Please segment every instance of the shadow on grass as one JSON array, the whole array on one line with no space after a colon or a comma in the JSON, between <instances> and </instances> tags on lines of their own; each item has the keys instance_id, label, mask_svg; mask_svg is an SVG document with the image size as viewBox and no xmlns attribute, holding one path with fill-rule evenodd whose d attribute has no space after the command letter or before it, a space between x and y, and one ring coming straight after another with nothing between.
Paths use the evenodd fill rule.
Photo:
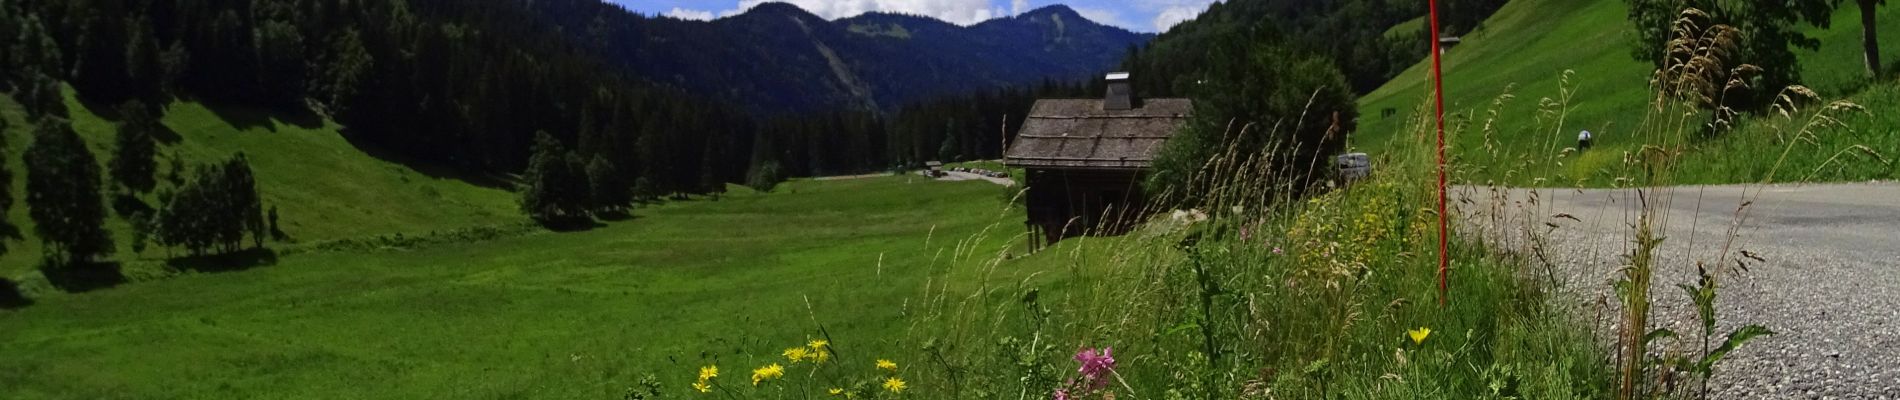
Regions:
<instances>
[{"instance_id":1,"label":"shadow on grass","mask_svg":"<svg viewBox=\"0 0 1900 400\"><path fill-rule=\"evenodd\" d=\"M118 107L126 101L138 100L145 103L152 115L162 117L164 109L157 105L167 104L171 98L153 99L128 99L115 103L104 100L90 99L85 96L78 96L79 103L90 113L113 122L115 126L125 121L125 117L120 111ZM182 136L165 124L161 123L156 125L152 137L155 141L165 144L176 144L182 141Z\"/></svg>"},{"instance_id":2,"label":"shadow on grass","mask_svg":"<svg viewBox=\"0 0 1900 400\"><path fill-rule=\"evenodd\" d=\"M212 255L177 257L166 261L166 266L176 271L209 272L213 273L241 271L263 266L275 265L279 259L276 251L266 248L254 248L246 250L229 253Z\"/></svg>"},{"instance_id":3,"label":"shadow on grass","mask_svg":"<svg viewBox=\"0 0 1900 400\"><path fill-rule=\"evenodd\" d=\"M516 183L510 178L501 175L469 172L481 170L479 166L467 166L459 167L436 160L425 159L378 141L374 137L375 133L352 128L345 128L339 133L351 146L369 156L379 160L405 166L425 176L435 179L454 179L485 188L512 191L516 189Z\"/></svg>"},{"instance_id":4,"label":"shadow on grass","mask_svg":"<svg viewBox=\"0 0 1900 400\"><path fill-rule=\"evenodd\" d=\"M273 133L277 131L276 126L279 122L305 129L318 129L324 126L322 117L306 107L280 107L272 108L201 99L201 103L221 120L240 130L248 130L252 128L262 128Z\"/></svg>"},{"instance_id":5,"label":"shadow on grass","mask_svg":"<svg viewBox=\"0 0 1900 400\"><path fill-rule=\"evenodd\" d=\"M605 227L605 224L592 218L581 218L564 218L548 221L543 221L540 225L552 231L565 233L570 232L580 232Z\"/></svg>"},{"instance_id":6,"label":"shadow on grass","mask_svg":"<svg viewBox=\"0 0 1900 400\"><path fill-rule=\"evenodd\" d=\"M71 293L79 293L115 287L120 284L125 283L126 279L121 270L121 265L116 262L88 262L55 267L55 266L44 265L39 269L51 285L63 291Z\"/></svg>"},{"instance_id":7,"label":"shadow on grass","mask_svg":"<svg viewBox=\"0 0 1900 400\"><path fill-rule=\"evenodd\" d=\"M602 221L617 222L630 221L639 218L632 214L630 210L615 210L597 213L596 217Z\"/></svg>"},{"instance_id":8,"label":"shadow on grass","mask_svg":"<svg viewBox=\"0 0 1900 400\"><path fill-rule=\"evenodd\" d=\"M152 137L156 142L169 145L175 145L182 142L183 138L179 133L168 126L161 123L155 127Z\"/></svg>"},{"instance_id":9,"label":"shadow on grass","mask_svg":"<svg viewBox=\"0 0 1900 400\"><path fill-rule=\"evenodd\" d=\"M134 195L121 193L112 196L111 204L116 214L129 220L134 216L147 215L152 215L157 210Z\"/></svg>"},{"instance_id":10,"label":"shadow on grass","mask_svg":"<svg viewBox=\"0 0 1900 400\"><path fill-rule=\"evenodd\" d=\"M4 278L0 278L0 309L15 309L30 306L34 302L22 293L16 283L10 280Z\"/></svg>"}]
</instances>

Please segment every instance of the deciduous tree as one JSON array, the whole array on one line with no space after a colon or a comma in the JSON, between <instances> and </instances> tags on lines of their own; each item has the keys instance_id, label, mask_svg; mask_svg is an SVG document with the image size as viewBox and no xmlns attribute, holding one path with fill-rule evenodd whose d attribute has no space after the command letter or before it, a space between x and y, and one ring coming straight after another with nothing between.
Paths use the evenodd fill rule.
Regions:
<instances>
[{"instance_id":1,"label":"deciduous tree","mask_svg":"<svg viewBox=\"0 0 1900 400\"><path fill-rule=\"evenodd\" d=\"M536 142L533 149L534 154L523 176L525 186L520 195L520 202L523 212L535 220L544 224L556 224L575 219L588 218L591 193L585 164L578 155L570 151L557 139L545 132L536 134Z\"/></svg>"},{"instance_id":2,"label":"deciduous tree","mask_svg":"<svg viewBox=\"0 0 1900 400\"><path fill-rule=\"evenodd\" d=\"M1688 64L1693 55L1683 51L1672 51L1685 46L1674 46L1674 40L1687 40L1690 48L1710 47L1699 40L1729 49L1722 56L1723 65L1708 69L1703 79L1722 89L1703 104L1712 109L1727 107L1742 110L1758 109L1769 104L1782 89L1800 81L1801 70L1793 49L1817 49L1820 41L1801 32L1799 25L1805 23L1826 26L1831 15L1831 0L1794 0L1782 2L1696 0L1625 0L1629 7L1629 18L1636 28L1634 56L1637 60L1652 62L1659 71L1671 66ZM1746 68L1742 65L1751 65L1759 69ZM1732 81L1743 86L1728 85ZM1685 14L1686 9L1697 10Z\"/></svg>"},{"instance_id":3,"label":"deciduous tree","mask_svg":"<svg viewBox=\"0 0 1900 400\"><path fill-rule=\"evenodd\" d=\"M1162 201L1190 207L1196 199L1180 195L1184 191L1207 187L1252 167L1245 173L1266 173L1253 179L1275 182L1280 189L1297 191L1330 176L1331 162L1326 162L1343 148L1346 136L1356 129L1356 100L1341 73L1324 58L1276 44L1275 39L1234 34L1213 45L1205 80L1193 89L1194 114L1188 125L1166 144L1158 156L1146 186L1151 194L1174 194ZM1226 157L1221 163L1208 163L1215 157Z\"/></svg>"},{"instance_id":4,"label":"deciduous tree","mask_svg":"<svg viewBox=\"0 0 1900 400\"><path fill-rule=\"evenodd\" d=\"M597 154L586 166L586 173L590 187L590 194L593 208L602 211L617 211L631 203L631 189L614 164L603 156Z\"/></svg>"},{"instance_id":5,"label":"deciduous tree","mask_svg":"<svg viewBox=\"0 0 1900 400\"><path fill-rule=\"evenodd\" d=\"M262 248L269 234L262 211L261 199L258 193L255 179L246 156L240 153L222 163L198 166L187 181L174 192L161 194L164 205L156 217L152 237L158 243L166 246L184 248L190 255L203 255L218 252L235 252L243 249L244 239L249 236L254 247Z\"/></svg>"}]
</instances>

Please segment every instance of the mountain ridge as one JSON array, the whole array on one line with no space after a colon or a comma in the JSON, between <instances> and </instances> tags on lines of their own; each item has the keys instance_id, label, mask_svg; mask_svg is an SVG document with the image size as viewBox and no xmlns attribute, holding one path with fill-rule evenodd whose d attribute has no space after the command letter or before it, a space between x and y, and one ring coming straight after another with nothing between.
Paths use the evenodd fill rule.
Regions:
<instances>
[{"instance_id":1,"label":"mountain ridge","mask_svg":"<svg viewBox=\"0 0 1900 400\"><path fill-rule=\"evenodd\" d=\"M733 103L762 114L797 114L842 109L883 112L924 101L1003 88L1035 85L1046 81L1069 82L1085 81L1116 68L1127 51L1155 37L1089 21L1069 6L1055 5L966 26L922 16L878 11L830 21L789 3L766 3L739 14L707 21L645 16L612 7L622 13L603 12L592 16L550 15L550 19L583 43L594 43L608 61L642 80Z\"/></svg>"}]
</instances>

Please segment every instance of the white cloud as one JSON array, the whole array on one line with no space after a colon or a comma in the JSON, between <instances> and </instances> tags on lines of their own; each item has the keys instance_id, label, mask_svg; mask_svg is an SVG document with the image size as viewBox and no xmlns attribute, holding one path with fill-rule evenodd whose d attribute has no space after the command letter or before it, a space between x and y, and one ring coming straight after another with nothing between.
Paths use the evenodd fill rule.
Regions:
<instances>
[{"instance_id":1,"label":"white cloud","mask_svg":"<svg viewBox=\"0 0 1900 400\"><path fill-rule=\"evenodd\" d=\"M714 19L714 13L710 11L689 9L674 7L670 11L664 12L663 16L684 20L690 20L706 21Z\"/></svg>"},{"instance_id":2,"label":"white cloud","mask_svg":"<svg viewBox=\"0 0 1900 400\"><path fill-rule=\"evenodd\" d=\"M1151 28L1156 32L1165 32L1180 23L1195 19L1211 5L1222 0L1141 0L1137 6L1144 14L1153 15Z\"/></svg>"},{"instance_id":3,"label":"white cloud","mask_svg":"<svg viewBox=\"0 0 1900 400\"><path fill-rule=\"evenodd\" d=\"M1070 7L1086 19L1101 24L1131 29L1136 25L1129 23L1121 19L1120 12L1110 9L1087 7L1075 7Z\"/></svg>"},{"instance_id":4,"label":"white cloud","mask_svg":"<svg viewBox=\"0 0 1900 400\"><path fill-rule=\"evenodd\" d=\"M676 7L662 15L681 19L706 20L738 15L767 2L787 2L828 20L852 17L869 12L886 12L919 15L967 26L991 19L1017 15L1030 11L1034 8L1030 0L881 0L738 0L735 8L717 12L680 8ZM1096 1L1054 0L1055 3L1066 3L1086 18L1099 23L1133 30L1163 32L1180 23L1195 18L1211 4L1220 0L1102 0ZM1118 6L1090 7L1086 4L1107 1Z\"/></svg>"},{"instance_id":5,"label":"white cloud","mask_svg":"<svg viewBox=\"0 0 1900 400\"><path fill-rule=\"evenodd\" d=\"M835 19L851 17L870 12L891 12L926 16L961 25L969 25L991 19L1004 14L1002 8L992 7L991 0L742 0L737 9L721 12L721 16L737 15L758 5L775 1L781 1L795 5L825 19Z\"/></svg>"},{"instance_id":6,"label":"white cloud","mask_svg":"<svg viewBox=\"0 0 1900 400\"><path fill-rule=\"evenodd\" d=\"M1156 32L1165 32L1177 24L1196 18L1206 7L1193 8L1181 6L1174 6L1163 10L1153 19L1154 27Z\"/></svg>"}]
</instances>

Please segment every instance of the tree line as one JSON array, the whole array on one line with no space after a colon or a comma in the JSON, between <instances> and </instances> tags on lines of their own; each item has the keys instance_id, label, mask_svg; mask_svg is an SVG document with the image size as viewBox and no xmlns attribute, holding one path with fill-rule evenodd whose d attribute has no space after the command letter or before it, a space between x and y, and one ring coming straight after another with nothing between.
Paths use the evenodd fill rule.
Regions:
<instances>
[{"instance_id":1,"label":"tree line","mask_svg":"<svg viewBox=\"0 0 1900 400\"><path fill-rule=\"evenodd\" d=\"M286 114L312 113L339 121L350 140L392 151L406 161L448 166L471 175L523 174L522 190L534 191L543 177L558 177L537 154L543 143L561 145L561 171L593 172L588 191L604 194L587 209L611 209L631 202L718 193L728 183L771 184L786 177L880 171L936 159L992 158L1001 154L999 131L1011 136L1030 100L1046 92L1075 91L1079 84L1050 82L1038 87L1008 89L878 111L843 110L818 113L762 115L658 85L601 59L596 44L577 43L568 20L589 14L548 11L603 6L588 0L466 2L449 0L362 2L334 0L79 0L52 2L0 0L6 68L5 89L37 115L65 116L61 83L68 83L87 104L164 104L176 100L264 106ZM133 128L110 169L135 177L155 168L141 131ZM115 113L127 121L155 118L162 105ZM157 185L131 179L118 191L147 194ZM189 246L195 254L212 248L200 241L161 242ZM182 182L167 193L184 197ZM151 209L148 218L163 219L163 210Z\"/></svg>"},{"instance_id":2,"label":"tree line","mask_svg":"<svg viewBox=\"0 0 1900 400\"><path fill-rule=\"evenodd\" d=\"M1229 55L1214 55L1206 49L1230 37L1273 37L1274 47L1287 48L1299 56L1322 58L1341 71L1352 93L1369 93L1429 55L1430 42L1437 35L1457 36L1482 28L1482 22L1505 4L1505 0L1440 0L1442 33L1429 32L1426 2L1403 0L1352 0L1326 1L1266 0L1238 0L1214 3L1196 19L1177 25L1148 45L1131 52L1121 66L1136 73L1136 88L1145 93L1190 96L1194 83L1202 81L1211 63ZM1395 29L1403 24L1417 29Z\"/></svg>"}]
</instances>

